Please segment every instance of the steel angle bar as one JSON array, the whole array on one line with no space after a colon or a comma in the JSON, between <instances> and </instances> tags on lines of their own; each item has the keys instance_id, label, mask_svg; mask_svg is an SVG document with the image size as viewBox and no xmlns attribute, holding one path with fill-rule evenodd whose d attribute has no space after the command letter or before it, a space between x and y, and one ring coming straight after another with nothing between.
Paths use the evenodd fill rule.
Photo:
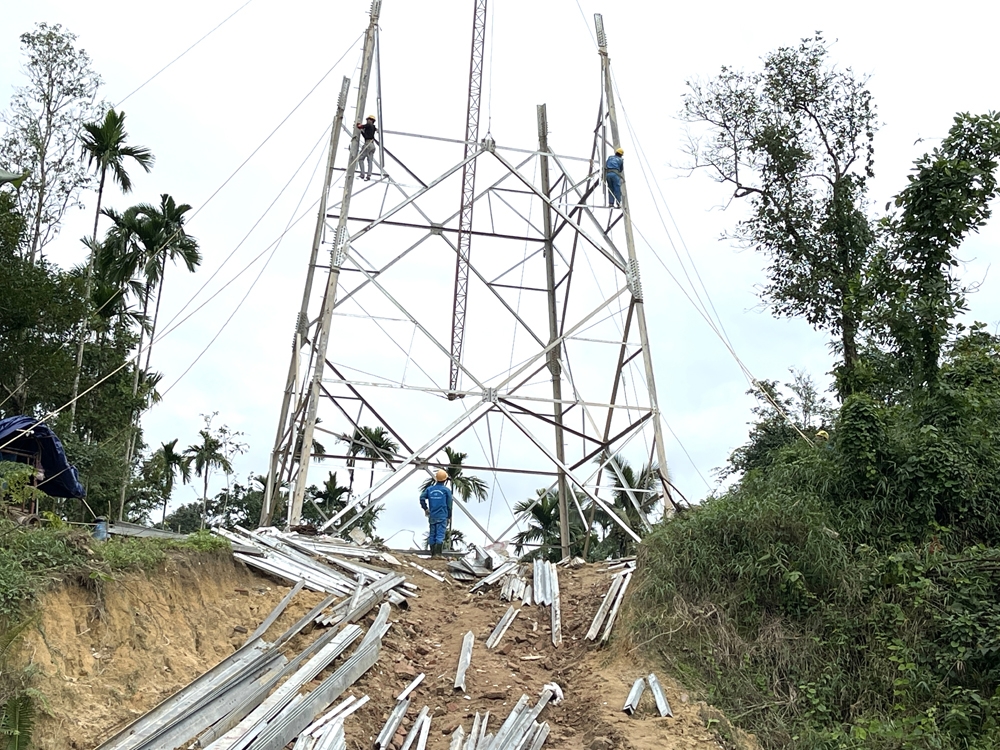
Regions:
<instances>
[{"instance_id":1,"label":"steel angle bar","mask_svg":"<svg viewBox=\"0 0 1000 750\"><path fill-rule=\"evenodd\" d=\"M541 561L536 558L533 562L533 576L532 574L534 602L541 605L543 602L542 591L541 587L542 583L541 577L542 575L540 571Z\"/></svg>"},{"instance_id":2,"label":"steel angle bar","mask_svg":"<svg viewBox=\"0 0 1000 750\"><path fill-rule=\"evenodd\" d=\"M421 672L397 697L397 701L401 701L407 698L413 691L425 678L425 674Z\"/></svg>"},{"instance_id":3,"label":"steel angle bar","mask_svg":"<svg viewBox=\"0 0 1000 750\"><path fill-rule=\"evenodd\" d=\"M588 640L594 641L599 634L602 626L610 608L615 600L622 583L622 577L616 577L611 580L609 588L602 602L595 615L591 625L585 637Z\"/></svg>"},{"instance_id":4,"label":"steel angle bar","mask_svg":"<svg viewBox=\"0 0 1000 750\"><path fill-rule=\"evenodd\" d=\"M479 581L470 589L470 594L482 587L491 585L499 580L512 570L516 569L518 564L515 562L508 562L484 578Z\"/></svg>"},{"instance_id":5,"label":"steel angle bar","mask_svg":"<svg viewBox=\"0 0 1000 750\"><path fill-rule=\"evenodd\" d=\"M416 569L434 579L442 583L446 582L444 577L418 564L408 561L408 565Z\"/></svg>"},{"instance_id":6,"label":"steel angle bar","mask_svg":"<svg viewBox=\"0 0 1000 750\"><path fill-rule=\"evenodd\" d=\"M540 726L528 749L529 750L540 750L542 747L550 732L550 726L547 722L543 722Z\"/></svg>"},{"instance_id":7,"label":"steel angle bar","mask_svg":"<svg viewBox=\"0 0 1000 750\"><path fill-rule=\"evenodd\" d=\"M312 750L346 750L346 738L344 726L342 721L337 720L328 726L323 735L314 746Z\"/></svg>"},{"instance_id":8,"label":"steel angle bar","mask_svg":"<svg viewBox=\"0 0 1000 750\"><path fill-rule=\"evenodd\" d=\"M256 638L261 638L280 616L294 597L301 592L305 582L300 580L285 596L253 633L248 640L252 640Z\"/></svg>"},{"instance_id":9,"label":"steel angle bar","mask_svg":"<svg viewBox=\"0 0 1000 750\"><path fill-rule=\"evenodd\" d=\"M341 695L375 664L380 653L381 641L375 640L362 646L339 668L301 701L294 706L290 706L275 718L253 742L253 750L280 750L314 720L324 707L329 705ZM232 750L245 750L249 745L244 744L235 746Z\"/></svg>"},{"instance_id":10,"label":"steel angle bar","mask_svg":"<svg viewBox=\"0 0 1000 750\"><path fill-rule=\"evenodd\" d=\"M416 750L426 750L426 748L431 722L431 715L426 715L422 724L416 745Z\"/></svg>"},{"instance_id":11,"label":"steel angle bar","mask_svg":"<svg viewBox=\"0 0 1000 750\"><path fill-rule=\"evenodd\" d=\"M351 695L335 706L309 726L304 730L301 736L314 734L324 726L345 712L357 699L355 696Z\"/></svg>"},{"instance_id":12,"label":"steel angle bar","mask_svg":"<svg viewBox=\"0 0 1000 750\"><path fill-rule=\"evenodd\" d=\"M630 716L634 714L637 709L646 686L645 678L641 677L636 680L631 689L622 710Z\"/></svg>"},{"instance_id":13,"label":"steel angle bar","mask_svg":"<svg viewBox=\"0 0 1000 750\"><path fill-rule=\"evenodd\" d=\"M381 638L380 632L386 626L391 609L389 603L383 603L373 622L365 636L359 648L361 648L376 640Z\"/></svg>"},{"instance_id":14,"label":"steel angle bar","mask_svg":"<svg viewBox=\"0 0 1000 750\"><path fill-rule=\"evenodd\" d=\"M611 610L608 616L607 620L601 640L603 643L608 640L620 606L624 599L625 593L632 576L632 572L628 572L622 578L622 583Z\"/></svg>"},{"instance_id":15,"label":"steel angle bar","mask_svg":"<svg viewBox=\"0 0 1000 750\"><path fill-rule=\"evenodd\" d=\"M513 708L507 718L493 737L492 742L487 743L483 750L497 750L502 746L501 742L511 731L518 722L519 718L525 713L529 699L527 695L523 695Z\"/></svg>"},{"instance_id":16,"label":"steel angle bar","mask_svg":"<svg viewBox=\"0 0 1000 750\"><path fill-rule=\"evenodd\" d=\"M317 617L339 597L335 594L331 594L319 603L298 621L294 624L274 642L274 647L279 648L285 644L297 635L311 623L315 621Z\"/></svg>"},{"instance_id":17,"label":"steel angle bar","mask_svg":"<svg viewBox=\"0 0 1000 750\"><path fill-rule=\"evenodd\" d=\"M661 717L672 717L673 715L664 693L661 685L655 674L650 673L647 678L648 683L659 713Z\"/></svg>"},{"instance_id":18,"label":"steel angle bar","mask_svg":"<svg viewBox=\"0 0 1000 750\"><path fill-rule=\"evenodd\" d=\"M340 595L345 595L351 592L351 587L347 587L335 580L301 568L284 566L270 557L260 557L238 553L234 553L234 557L250 566L291 582L304 581L306 586L310 589L321 593L334 593Z\"/></svg>"},{"instance_id":19,"label":"steel angle bar","mask_svg":"<svg viewBox=\"0 0 1000 750\"><path fill-rule=\"evenodd\" d=\"M241 737L244 731L262 714L258 712L253 719L247 719L248 724L242 724L249 714L258 709L262 702L271 694L272 690L288 676L298 672L301 666L338 636L337 631L329 630L314 641L276 673L269 677L267 681L261 684L255 694L236 709L227 714L224 719L218 721L198 736L197 744L200 748L210 745L217 748L216 740L223 738L221 746L226 747Z\"/></svg>"},{"instance_id":20,"label":"steel angle bar","mask_svg":"<svg viewBox=\"0 0 1000 750\"><path fill-rule=\"evenodd\" d=\"M505 723L494 739L491 750L514 750L526 732L535 721L548 703L552 696L552 692L545 689L534 707L528 709L526 700L525 707L519 714L515 721L509 725Z\"/></svg>"},{"instance_id":21,"label":"steel angle bar","mask_svg":"<svg viewBox=\"0 0 1000 750\"><path fill-rule=\"evenodd\" d=\"M486 648L491 649L495 648L513 621L516 617L520 610L512 605L498 623L486 642Z\"/></svg>"},{"instance_id":22,"label":"steel angle bar","mask_svg":"<svg viewBox=\"0 0 1000 750\"><path fill-rule=\"evenodd\" d=\"M514 746L514 750L526 750L530 745L541 728L541 725L535 720L527 729L518 743Z\"/></svg>"},{"instance_id":23,"label":"steel angle bar","mask_svg":"<svg viewBox=\"0 0 1000 750\"><path fill-rule=\"evenodd\" d=\"M475 639L474 633L470 631L464 635L454 686L455 690L466 691L465 681L466 673L470 665Z\"/></svg>"},{"instance_id":24,"label":"steel angle bar","mask_svg":"<svg viewBox=\"0 0 1000 750\"><path fill-rule=\"evenodd\" d=\"M233 732L235 739L231 739L228 744L222 744L221 740L211 746L212 750L220 750L224 747L239 750L250 747L256 747L256 738L267 730L271 722L289 707L301 688L310 682L340 656L361 633L361 628L357 626L350 626L343 630L293 674L271 695L265 700L240 723Z\"/></svg>"},{"instance_id":25,"label":"steel angle bar","mask_svg":"<svg viewBox=\"0 0 1000 750\"><path fill-rule=\"evenodd\" d=\"M462 750L463 743L465 739L465 730L460 724L453 733L449 746L449 750Z\"/></svg>"},{"instance_id":26,"label":"steel angle bar","mask_svg":"<svg viewBox=\"0 0 1000 750\"><path fill-rule=\"evenodd\" d=\"M481 714L477 711L475 715L469 735L463 750L477 750L477 745L480 737L482 718Z\"/></svg>"},{"instance_id":27,"label":"steel angle bar","mask_svg":"<svg viewBox=\"0 0 1000 750\"><path fill-rule=\"evenodd\" d=\"M532 597L532 593L533 589L532 586L526 585L524 589L522 603L523 606L531 606L533 602Z\"/></svg>"},{"instance_id":28,"label":"steel angle bar","mask_svg":"<svg viewBox=\"0 0 1000 750\"><path fill-rule=\"evenodd\" d=\"M562 645L561 620L561 611L558 572L557 567L549 563L552 588L551 623L552 644L556 647Z\"/></svg>"},{"instance_id":29,"label":"steel angle bar","mask_svg":"<svg viewBox=\"0 0 1000 750\"><path fill-rule=\"evenodd\" d=\"M268 657L267 652L272 646L258 639L249 641L241 648L152 709L99 746L101 750L121 750L139 747L144 738L182 716L184 712L225 684L244 668Z\"/></svg>"},{"instance_id":30,"label":"steel angle bar","mask_svg":"<svg viewBox=\"0 0 1000 750\"><path fill-rule=\"evenodd\" d=\"M381 750L388 747L408 709L410 704L410 699L406 699L398 701L381 731L374 741L374 746L375 750Z\"/></svg>"},{"instance_id":31,"label":"steel angle bar","mask_svg":"<svg viewBox=\"0 0 1000 750\"><path fill-rule=\"evenodd\" d=\"M415 743L423 725L428 719L429 707L425 706L418 715L410 729L401 747L401 750L409 750Z\"/></svg>"}]
</instances>

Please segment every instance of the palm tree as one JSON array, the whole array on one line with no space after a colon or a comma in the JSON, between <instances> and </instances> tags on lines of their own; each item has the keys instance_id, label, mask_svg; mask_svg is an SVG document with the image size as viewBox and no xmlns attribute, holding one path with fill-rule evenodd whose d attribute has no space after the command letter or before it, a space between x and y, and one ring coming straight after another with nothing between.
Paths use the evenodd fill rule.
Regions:
<instances>
[{"instance_id":1,"label":"palm tree","mask_svg":"<svg viewBox=\"0 0 1000 750\"><path fill-rule=\"evenodd\" d=\"M141 146L126 146L127 133L124 128L125 113L111 109L106 114L103 122L85 124L81 138L83 155L88 158L88 167L95 165L99 178L97 202L93 232L90 239L91 243L96 243L98 225L106 179L109 169L113 180L124 194L131 192L132 186L131 178L125 168L125 159L132 159L148 173L152 168L155 158L149 149ZM72 396L70 421L72 429L76 406L85 342L90 329L86 318L81 323ZM85 299L89 304L95 258L94 246L88 244L89 254L85 280Z\"/></svg>"},{"instance_id":2,"label":"palm tree","mask_svg":"<svg viewBox=\"0 0 1000 750\"><path fill-rule=\"evenodd\" d=\"M209 478L212 468L219 468L226 472L232 472L232 466L228 458L224 455L222 441L214 435L206 428L199 431L202 442L188 447L184 453L189 465L193 463L195 474L203 479L202 518L202 528L204 528L207 512L207 495Z\"/></svg>"},{"instance_id":3,"label":"palm tree","mask_svg":"<svg viewBox=\"0 0 1000 750\"><path fill-rule=\"evenodd\" d=\"M611 506L616 515L632 529L641 535L647 527L646 517L653 512L659 500L659 494L656 490L660 482L658 467L655 462L642 466L637 473L625 458L619 454L612 457L605 466L605 472L613 493ZM622 557L634 552L635 543L607 513L594 504L591 508L591 519L596 519L604 535L601 545L602 552L617 557Z\"/></svg>"},{"instance_id":4,"label":"palm tree","mask_svg":"<svg viewBox=\"0 0 1000 750\"><path fill-rule=\"evenodd\" d=\"M374 483L374 467L379 463L390 465L400 447L392 438L390 433L383 427L373 427L361 426L356 427L352 435L342 434L338 436L338 441L347 445L347 464L349 475L348 493L353 494L356 461L358 456L363 456L371 460L370 469L370 488Z\"/></svg>"},{"instance_id":5,"label":"palm tree","mask_svg":"<svg viewBox=\"0 0 1000 750\"><path fill-rule=\"evenodd\" d=\"M167 443L162 443L160 448L153 454L153 461L162 474L163 506L163 513L161 523L161 528L165 528L165 520L168 501L172 492L175 480L179 476L185 484L190 479L191 473L190 462L183 453L176 452L177 438Z\"/></svg>"},{"instance_id":6,"label":"palm tree","mask_svg":"<svg viewBox=\"0 0 1000 750\"><path fill-rule=\"evenodd\" d=\"M142 301L142 319L147 321L149 301L153 288L157 288L157 313L167 260L181 260L192 273L200 263L201 256L196 239L186 234L183 228L184 214L192 208L187 204L178 205L169 194L162 194L159 208L148 204L138 204L121 213L107 208L102 213L112 219L114 225L108 234L100 262L107 277L137 292ZM140 331L133 382L133 398L138 392L141 354L147 327L143 326ZM132 430L126 443L126 467L130 464L135 446L136 432ZM155 314L149 329L150 343L147 350L146 366L148 370L156 319ZM127 474L123 479L121 505L123 505L128 478Z\"/></svg>"},{"instance_id":7,"label":"palm tree","mask_svg":"<svg viewBox=\"0 0 1000 750\"><path fill-rule=\"evenodd\" d=\"M525 549L529 546L538 546L526 556L558 561L562 554L560 529L558 493L552 489L537 489L536 493L537 497L526 499L514 505L514 516L518 517L524 514L528 515L528 528L514 536L515 552L520 556L525 556ZM575 555L583 544L584 530L581 521L571 516L570 527L571 550Z\"/></svg>"}]
</instances>

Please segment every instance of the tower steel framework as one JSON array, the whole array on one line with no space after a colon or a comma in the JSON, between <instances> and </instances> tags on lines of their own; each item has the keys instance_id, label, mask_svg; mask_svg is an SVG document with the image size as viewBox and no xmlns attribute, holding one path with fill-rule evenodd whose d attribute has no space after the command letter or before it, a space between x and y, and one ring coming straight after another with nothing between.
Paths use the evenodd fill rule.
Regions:
<instances>
[{"instance_id":1,"label":"tower steel framework","mask_svg":"<svg viewBox=\"0 0 1000 750\"><path fill-rule=\"evenodd\" d=\"M609 491L626 496L640 525L648 525L649 492L669 508L674 505L666 475L666 456L627 192L623 185L621 212L604 207L603 166L607 152L620 144L610 61L601 15L595 15L603 90L589 156L559 154L550 146L545 105L537 106L538 145L517 149L477 136L487 0L475 0L466 141L382 130L378 180L354 190L354 174L359 151L359 131L345 125L349 79L344 79L332 129L324 183L260 521L270 525L279 500L287 499L287 525L300 523L311 459L333 462L332 468L350 467L352 482L358 461L368 468L369 486L352 493L343 509L326 519L321 528L344 530L378 502L415 501L416 486L402 485L449 463L443 449L459 444L469 457L462 470L489 474L504 500L538 494L521 512L557 497L562 554L567 556L576 537L593 527L596 508L627 537L639 538L629 521L609 506ZM358 120L364 112L376 47L381 0L373 0L353 113ZM632 490L614 456L635 454L659 467L659 487ZM450 167L433 179L423 180L407 157L433 147ZM332 198L340 135L351 138L339 201ZM491 542L505 538L518 522L495 534L460 497L454 503ZM379 426L399 447L391 456L368 442L361 426ZM453 263L457 271L454 289L438 272ZM345 450L323 448L318 438L349 444ZM451 211L455 184L462 186L459 211ZM329 248L329 265L320 262L320 248ZM473 236L478 244L475 260L468 251ZM448 382L437 382L447 368ZM383 141L393 137L393 152Z\"/></svg>"}]
</instances>

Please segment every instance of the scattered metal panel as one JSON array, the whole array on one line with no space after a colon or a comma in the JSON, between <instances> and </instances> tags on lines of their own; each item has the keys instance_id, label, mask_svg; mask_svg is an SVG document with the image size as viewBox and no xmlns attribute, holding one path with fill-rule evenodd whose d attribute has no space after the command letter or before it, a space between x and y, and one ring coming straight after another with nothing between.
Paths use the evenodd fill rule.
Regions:
<instances>
[{"instance_id":1,"label":"scattered metal panel","mask_svg":"<svg viewBox=\"0 0 1000 750\"><path fill-rule=\"evenodd\" d=\"M627 714L631 716L637 709L646 686L645 678L640 677L634 683L627 698L622 710Z\"/></svg>"},{"instance_id":2,"label":"scattered metal panel","mask_svg":"<svg viewBox=\"0 0 1000 750\"><path fill-rule=\"evenodd\" d=\"M335 706L305 729L302 735L310 735L315 733L340 715L358 699L355 696L351 695Z\"/></svg>"},{"instance_id":3,"label":"scattered metal panel","mask_svg":"<svg viewBox=\"0 0 1000 750\"><path fill-rule=\"evenodd\" d=\"M471 661L475 638L474 633L470 631L465 634L459 660L454 686L455 690L466 691L465 681L466 673L470 665Z\"/></svg>"},{"instance_id":4,"label":"scattered metal panel","mask_svg":"<svg viewBox=\"0 0 1000 750\"><path fill-rule=\"evenodd\" d=\"M521 717L525 712L529 699L527 695L522 695L518 702L513 708L505 721L494 736L491 742L487 743L486 748L489 750L498 750L502 747L502 743L511 732Z\"/></svg>"},{"instance_id":5,"label":"scattered metal panel","mask_svg":"<svg viewBox=\"0 0 1000 750\"><path fill-rule=\"evenodd\" d=\"M615 621L620 605L624 598L626 590L631 579L632 573L628 572L622 579L622 583L612 608L608 616L604 631L601 638L602 642L606 642L610 636L611 631Z\"/></svg>"},{"instance_id":6,"label":"scattered metal panel","mask_svg":"<svg viewBox=\"0 0 1000 750\"><path fill-rule=\"evenodd\" d=\"M613 602L615 599L622 583L622 578L617 577L612 580L608 590L594 618L590 628L585 636L587 640L595 640L600 632L601 627Z\"/></svg>"},{"instance_id":7,"label":"scattered metal panel","mask_svg":"<svg viewBox=\"0 0 1000 750\"><path fill-rule=\"evenodd\" d=\"M256 638L262 638L265 633L274 623L280 616L294 597L303 589L305 582L300 580L286 595L258 627L248 640L252 640Z\"/></svg>"},{"instance_id":8,"label":"scattered metal panel","mask_svg":"<svg viewBox=\"0 0 1000 750\"><path fill-rule=\"evenodd\" d=\"M557 647L561 645L562 641L561 626L561 611L558 576L558 570L555 566L550 564L552 592L551 621L551 633L553 646Z\"/></svg>"},{"instance_id":9,"label":"scattered metal panel","mask_svg":"<svg viewBox=\"0 0 1000 750\"><path fill-rule=\"evenodd\" d=\"M381 750L387 747L392 740L410 704L410 699L406 699L398 701L381 731L374 741L374 746L375 750Z\"/></svg>"},{"instance_id":10,"label":"scattered metal panel","mask_svg":"<svg viewBox=\"0 0 1000 750\"><path fill-rule=\"evenodd\" d=\"M454 731L452 735L451 741L449 746L449 750L462 750L463 742L465 738L465 730L460 724Z\"/></svg>"},{"instance_id":11,"label":"scattered metal panel","mask_svg":"<svg viewBox=\"0 0 1000 750\"><path fill-rule=\"evenodd\" d=\"M659 713L661 717L673 717L672 711L666 698L661 685L655 674L650 673L647 678L647 681L656 704Z\"/></svg>"},{"instance_id":12,"label":"scattered metal panel","mask_svg":"<svg viewBox=\"0 0 1000 750\"><path fill-rule=\"evenodd\" d=\"M495 648L519 612L519 610L512 605L503 616L489 637L486 642L486 648L491 649Z\"/></svg>"},{"instance_id":13,"label":"scattered metal panel","mask_svg":"<svg viewBox=\"0 0 1000 750\"><path fill-rule=\"evenodd\" d=\"M319 603L311 610L292 626L274 642L274 648L280 648L297 635L311 623L328 607L339 597L335 594L331 594Z\"/></svg>"},{"instance_id":14,"label":"scattered metal panel","mask_svg":"<svg viewBox=\"0 0 1000 750\"><path fill-rule=\"evenodd\" d=\"M425 678L425 674L421 672L397 697L397 701L401 701L408 697L413 691Z\"/></svg>"},{"instance_id":15,"label":"scattered metal panel","mask_svg":"<svg viewBox=\"0 0 1000 750\"><path fill-rule=\"evenodd\" d=\"M425 706L420 712L414 722L406 736L406 737L400 750L409 750L414 744L420 732L422 726L429 713L429 707Z\"/></svg>"}]
</instances>

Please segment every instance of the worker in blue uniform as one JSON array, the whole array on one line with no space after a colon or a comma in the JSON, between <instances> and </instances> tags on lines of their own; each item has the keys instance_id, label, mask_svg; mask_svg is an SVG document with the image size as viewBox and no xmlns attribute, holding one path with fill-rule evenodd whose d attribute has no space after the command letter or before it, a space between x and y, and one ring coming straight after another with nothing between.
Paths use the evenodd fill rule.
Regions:
<instances>
[{"instance_id":1,"label":"worker in blue uniform","mask_svg":"<svg viewBox=\"0 0 1000 750\"><path fill-rule=\"evenodd\" d=\"M357 123L357 127L361 132L364 142L358 158L361 169L361 179L366 181L370 180L373 165L373 161L375 150L375 135L378 130L376 126L376 119L373 115L369 115L366 120L365 124ZM365 168L367 162L367 171Z\"/></svg>"},{"instance_id":2,"label":"worker in blue uniform","mask_svg":"<svg viewBox=\"0 0 1000 750\"><path fill-rule=\"evenodd\" d=\"M445 470L438 470L435 475L435 483L423 489L419 498L421 507L424 511L429 523L429 532L428 543L433 557L440 557L443 552L446 527L452 516L453 499L451 490L445 485L448 475Z\"/></svg>"},{"instance_id":3,"label":"worker in blue uniform","mask_svg":"<svg viewBox=\"0 0 1000 750\"><path fill-rule=\"evenodd\" d=\"M610 207L621 206L622 197L621 190L621 186L623 178L623 157L624 151L620 147L616 149L614 154L608 157L605 168L605 174L608 191L608 203Z\"/></svg>"}]
</instances>

